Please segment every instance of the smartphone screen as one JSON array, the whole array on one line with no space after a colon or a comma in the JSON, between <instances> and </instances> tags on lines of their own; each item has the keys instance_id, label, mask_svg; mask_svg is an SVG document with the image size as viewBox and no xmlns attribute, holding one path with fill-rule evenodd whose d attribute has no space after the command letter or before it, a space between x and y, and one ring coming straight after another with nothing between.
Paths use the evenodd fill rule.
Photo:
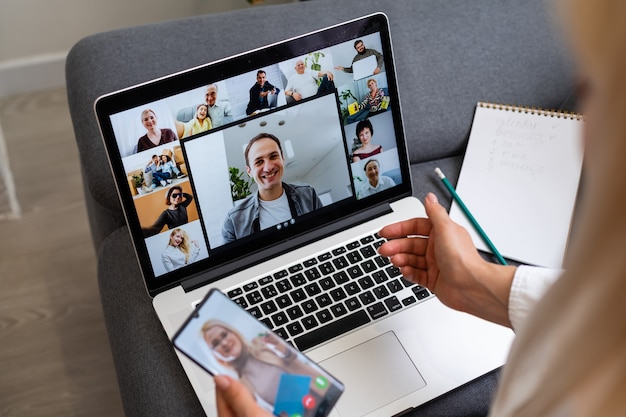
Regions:
<instances>
[{"instance_id":1,"label":"smartphone screen","mask_svg":"<svg viewBox=\"0 0 626 417\"><path fill-rule=\"evenodd\" d=\"M277 416L284 417L322 417L328 414L344 390L343 384L274 333L264 325L218 290L212 289L173 338L174 346L184 354L212 375L225 374L240 380L252 393L259 404Z\"/></svg>"}]
</instances>

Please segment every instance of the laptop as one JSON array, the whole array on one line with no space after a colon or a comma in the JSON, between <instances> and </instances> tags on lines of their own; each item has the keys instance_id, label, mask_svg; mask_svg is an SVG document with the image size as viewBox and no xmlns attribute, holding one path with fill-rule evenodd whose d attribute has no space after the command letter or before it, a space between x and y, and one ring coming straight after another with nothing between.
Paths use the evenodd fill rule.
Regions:
<instances>
[{"instance_id":1,"label":"laptop","mask_svg":"<svg viewBox=\"0 0 626 417\"><path fill-rule=\"evenodd\" d=\"M428 290L403 279L398 269L376 253L382 241L376 232L388 224L426 214L420 201L413 196L388 19L380 12L102 96L95 103L96 114L148 294L167 334L171 337L212 287L220 290L343 382L347 389L332 413L343 417L396 415L433 399L503 365L514 334L508 329L447 308ZM390 98L388 107L373 110L367 106L351 115L347 108L355 99L361 102L367 93L367 79L355 81L352 75L333 68L352 59L357 38L384 54L385 71L372 76ZM179 353L180 361L208 416L216 415L212 377ZM298 61L317 76L317 93L290 101L286 89ZM275 95L272 107L260 93Z\"/></svg>"}]
</instances>

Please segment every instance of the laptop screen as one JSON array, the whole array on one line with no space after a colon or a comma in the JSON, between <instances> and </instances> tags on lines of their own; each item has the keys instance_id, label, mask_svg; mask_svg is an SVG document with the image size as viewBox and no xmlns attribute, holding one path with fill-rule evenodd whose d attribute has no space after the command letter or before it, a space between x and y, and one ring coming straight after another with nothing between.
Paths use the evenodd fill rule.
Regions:
<instances>
[{"instance_id":1,"label":"laptop screen","mask_svg":"<svg viewBox=\"0 0 626 417\"><path fill-rule=\"evenodd\" d=\"M376 14L203 66L101 97L96 103L97 116L144 278L152 295L202 271L213 280L225 273L248 266L247 261L264 259L301 242L315 230L328 234L387 206L389 202L410 194L411 190L387 20L383 14Z\"/></svg>"}]
</instances>

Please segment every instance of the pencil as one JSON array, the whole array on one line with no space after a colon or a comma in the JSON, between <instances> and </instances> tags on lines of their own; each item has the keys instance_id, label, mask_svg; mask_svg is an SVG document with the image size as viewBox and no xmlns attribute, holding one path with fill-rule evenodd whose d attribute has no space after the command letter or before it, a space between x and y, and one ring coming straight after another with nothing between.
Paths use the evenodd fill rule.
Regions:
<instances>
[{"instance_id":1,"label":"pencil","mask_svg":"<svg viewBox=\"0 0 626 417\"><path fill-rule=\"evenodd\" d=\"M463 212L479 235L495 256L500 264L507 265L506 261L489 238L455 190L440 168L436 167L435 171Z\"/></svg>"}]
</instances>

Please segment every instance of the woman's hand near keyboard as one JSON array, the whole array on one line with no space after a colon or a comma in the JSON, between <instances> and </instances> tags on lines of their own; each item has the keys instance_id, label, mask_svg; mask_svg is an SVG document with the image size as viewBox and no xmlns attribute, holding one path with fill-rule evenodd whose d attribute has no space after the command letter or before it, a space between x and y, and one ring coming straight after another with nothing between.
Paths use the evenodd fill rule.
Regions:
<instances>
[{"instance_id":1,"label":"woman's hand near keyboard","mask_svg":"<svg viewBox=\"0 0 626 417\"><path fill-rule=\"evenodd\" d=\"M425 207L428 218L416 218L386 226L378 234L389 240L379 248L379 253L389 258L394 265L400 268L404 278L428 288L445 304L452 308L469 313L496 323L511 327L508 312L508 298L516 267L499 265L487 262L479 254L466 230L451 220L445 208L439 204L436 196L430 192L425 199Z\"/></svg>"}]
</instances>

